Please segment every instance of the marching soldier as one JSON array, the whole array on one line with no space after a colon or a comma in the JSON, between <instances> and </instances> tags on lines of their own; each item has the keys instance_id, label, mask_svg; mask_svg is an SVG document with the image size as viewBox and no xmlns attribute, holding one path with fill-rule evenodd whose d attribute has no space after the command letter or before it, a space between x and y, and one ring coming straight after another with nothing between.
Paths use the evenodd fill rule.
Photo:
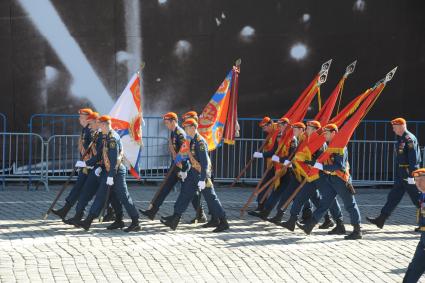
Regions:
<instances>
[{"instance_id":1,"label":"marching soldier","mask_svg":"<svg viewBox=\"0 0 425 283\"><path fill-rule=\"evenodd\" d=\"M267 135L265 139L265 145L263 148L263 152L254 152L253 158L264 158L267 171L267 175L264 177L262 183L257 185L260 187L267 183L274 175L274 170L273 163L271 158L277 148L277 141L280 130L278 123L274 123L272 119L266 116L260 121L259 126ZM257 196L257 207L254 211L250 211L247 213L256 217L263 209L263 205L261 201L265 193L265 190Z\"/></svg>"},{"instance_id":2,"label":"marching soldier","mask_svg":"<svg viewBox=\"0 0 425 283\"><path fill-rule=\"evenodd\" d=\"M161 222L173 230L177 228L180 219L195 194L196 190L200 190L206 201L211 211L212 216L219 219L219 224L212 232L221 232L230 228L223 208L215 192L211 179L211 162L208 155L208 149L206 141L203 139L197 131L198 124L195 119L187 119L183 124L184 129L191 139L190 145L189 158L190 163L186 163L186 170L181 173L184 180L181 191L174 205L174 214L169 217L165 217L161 218ZM211 227L208 222L202 227Z\"/></svg>"},{"instance_id":3,"label":"marching soldier","mask_svg":"<svg viewBox=\"0 0 425 283\"><path fill-rule=\"evenodd\" d=\"M85 208L91 199L94 197L99 186L100 179L100 175L102 170L102 157L103 141L105 138L99 128L100 128L99 116L97 113L91 114L97 119L93 121L92 130L97 134L93 135L94 141L96 146L92 150L92 157L84 162L89 167L93 167L93 168L88 175L87 179L83 187L75 209L76 211L74 216L64 221L67 224L77 226L79 221L83 218Z\"/></svg>"},{"instance_id":4,"label":"marching soldier","mask_svg":"<svg viewBox=\"0 0 425 283\"><path fill-rule=\"evenodd\" d=\"M128 232L141 230L139 223L139 215L130 195L129 195L125 178L128 171L122 163L123 150L120 136L111 128L111 117L107 115L103 115L99 119L101 130L104 136L102 151L102 170L100 176L100 184L97 190L95 199L87 217L84 221L77 222L79 226L88 231L94 218L98 217L106 201L108 189L111 192L112 204L116 214L116 220L107 229L119 229L124 227L122 206L124 206L132 221L130 225L123 231ZM79 167L85 167L87 166L83 160Z\"/></svg>"},{"instance_id":5,"label":"marching soldier","mask_svg":"<svg viewBox=\"0 0 425 283\"><path fill-rule=\"evenodd\" d=\"M207 217L202 206L200 193L197 191L194 196L193 201L192 199L192 204L196 211L196 216L189 222L192 223L203 223L207 222ZM193 111L189 111L182 115L182 122L186 121L186 120L191 118L195 119L197 123L199 119L197 112ZM213 225L218 225L220 220L216 219L212 219L211 221L215 224ZM199 204L201 206L198 208ZM211 179L213 180L212 176Z\"/></svg>"},{"instance_id":6,"label":"marching soldier","mask_svg":"<svg viewBox=\"0 0 425 283\"><path fill-rule=\"evenodd\" d=\"M302 207L304 206L304 211L308 209L309 213L302 212L306 214L311 215L302 217L306 221L312 217L311 206L309 199L311 199L315 206L319 206L321 197L316 184L315 181L310 183L306 183L299 193L296 196L292 204L290 212L290 217L288 221L279 223L281 226L291 231L294 231L297 219ZM305 133L305 138L309 138L311 134L321 128L321 124L317 121L308 121ZM335 199L330 208L330 211L334 219L339 223L340 218L342 218L342 214L337 200ZM312 155L312 160L305 160L304 162L312 166L314 165L315 161L326 149L326 142L322 147ZM299 186L302 178L298 170L296 163L292 162L292 167L293 165L294 179L297 188ZM319 229L326 229L333 226L334 224L329 216L329 211L325 215L325 220L323 224L319 226ZM331 230L328 234L334 234L337 232L342 233L340 230L341 226L337 226L338 229ZM286 202L289 197L289 194L285 194L288 198L282 198L279 207ZM345 235L345 229L342 224L343 232Z\"/></svg>"},{"instance_id":7,"label":"marching soldier","mask_svg":"<svg viewBox=\"0 0 425 283\"><path fill-rule=\"evenodd\" d=\"M81 159L84 155L84 160L87 160L91 157L90 154L85 154L92 140L92 134L89 126L90 122L88 121L93 121L93 119L87 119L94 112L89 108L84 108L79 110L79 121L81 126L83 127L80 135L79 144L78 143ZM66 199L65 205L60 209L51 211L58 216L63 220L64 220L67 214L72 207L77 201L79 197L84 184L87 178L89 171L88 167L83 169L79 171L77 180L72 189L68 195Z\"/></svg>"},{"instance_id":8,"label":"marching soldier","mask_svg":"<svg viewBox=\"0 0 425 283\"><path fill-rule=\"evenodd\" d=\"M258 216L265 221L282 196L288 189L289 183L290 185L292 175L291 170L288 166L290 163L289 158L294 154L298 144L298 138L302 131L301 129L303 125L296 123L293 129L293 136L287 140L285 138L286 133L286 128L291 126L288 118L282 117L278 122L280 129L280 137L278 142L277 149L273 152L267 152L263 155L267 157L271 155L271 159L274 164L276 180L270 185L275 187L274 188L270 196L265 201L264 208L259 214L252 213L249 215ZM278 215L274 219L270 219L270 221L280 221L283 216L283 213Z\"/></svg>"},{"instance_id":9,"label":"marching soldier","mask_svg":"<svg viewBox=\"0 0 425 283\"><path fill-rule=\"evenodd\" d=\"M344 238L348 240L354 240L363 238L360 225L361 221L360 213L354 196L354 189L351 183L351 177L349 172L348 151L345 146L342 153L332 153L328 159L323 164L316 162L313 167L320 170L320 176L317 182L322 198L321 202L314 212L312 218L303 225L297 222L297 226L307 234L310 234L314 227L322 217L323 217L334 201L337 195L339 195L344 203L344 207L350 215L351 223L354 228L353 232ZM338 131L337 125L333 124L328 124L323 129L327 143L330 143Z\"/></svg>"},{"instance_id":10,"label":"marching soldier","mask_svg":"<svg viewBox=\"0 0 425 283\"><path fill-rule=\"evenodd\" d=\"M418 244L413 258L407 269L403 282L408 283L418 282L420 278L425 271L425 168L420 168L420 169L413 171L411 176L415 178L416 185L420 192L419 203L419 207L417 213L418 230L421 234L421 236Z\"/></svg>"},{"instance_id":11,"label":"marching soldier","mask_svg":"<svg viewBox=\"0 0 425 283\"><path fill-rule=\"evenodd\" d=\"M181 173L182 164L173 165L175 162L176 157L182 146L185 140L186 136L185 132L178 124L178 117L176 113L172 112L168 112L163 116L163 120L165 125L170 132L169 147L170 152L172 156L172 164L168 170L173 170L172 171L158 195L153 199L151 203L151 207L147 210L143 210L139 209L139 211L150 219L153 220L159 209L162 204L173 188L180 180L184 181L184 177ZM206 216L201 208L201 214L197 215L199 222L206 223ZM199 199L195 196L191 203L196 211L198 211ZM193 115L193 113L189 113L188 115Z\"/></svg>"},{"instance_id":12,"label":"marching soldier","mask_svg":"<svg viewBox=\"0 0 425 283\"><path fill-rule=\"evenodd\" d=\"M396 150L397 151L396 158L396 165L395 183L393 188L388 195L387 200L378 217L374 218L366 217L367 220L382 229L386 220L391 214L401 200L405 192L407 192L412 202L416 206L418 206L418 200L420 193L414 184L413 171L419 168L421 160L421 156L418 142L415 136L408 131L405 118L396 118L390 122L397 137Z\"/></svg>"}]
</instances>

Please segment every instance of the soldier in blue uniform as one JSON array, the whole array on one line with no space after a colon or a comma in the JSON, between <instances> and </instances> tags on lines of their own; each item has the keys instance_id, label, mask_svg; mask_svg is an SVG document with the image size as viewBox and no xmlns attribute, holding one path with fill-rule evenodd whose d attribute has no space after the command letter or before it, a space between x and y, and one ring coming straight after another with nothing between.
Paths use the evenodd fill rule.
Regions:
<instances>
[{"instance_id":1,"label":"soldier in blue uniform","mask_svg":"<svg viewBox=\"0 0 425 283\"><path fill-rule=\"evenodd\" d=\"M100 179L100 175L102 170L102 155L103 143L105 138L100 130L100 124L98 120L99 116L96 112L96 120L93 122L92 127L96 132L93 138L95 138L95 146L92 150L92 157L88 160L84 161L87 167L93 167L93 168L88 175L87 179L85 182L76 206L76 211L74 216L64 221L66 224L78 226L78 222L83 218L85 208L90 200L94 197L99 186Z\"/></svg>"},{"instance_id":2,"label":"soldier in blue uniform","mask_svg":"<svg viewBox=\"0 0 425 283\"><path fill-rule=\"evenodd\" d=\"M197 131L198 124L195 119L188 119L182 124L188 136L191 138L189 156L189 163L182 169L186 170L182 172L184 179L182 186L182 189L174 206L174 214L169 217L163 217L161 220L162 223L174 230L176 229L183 213L184 213L197 190L200 190L209 207L212 216L219 219L219 224L212 232L221 232L230 228L223 208L215 192L211 179L211 163L208 154L208 149L206 141L203 139ZM212 227L209 222L202 227Z\"/></svg>"},{"instance_id":3,"label":"soldier in blue uniform","mask_svg":"<svg viewBox=\"0 0 425 283\"><path fill-rule=\"evenodd\" d=\"M417 168L418 170L421 160L421 156L418 142L415 136L407 130L406 120L402 118L397 118L391 121L392 126L397 138L396 151L397 151L395 168L396 172L395 177L395 183L393 188L388 195L387 200L378 217L374 218L366 217L368 221L374 224L379 228L383 228L386 220L391 214L401 200L405 192L407 192L413 204L417 206L420 193L414 184L414 180L412 174Z\"/></svg>"},{"instance_id":4,"label":"soldier in blue uniform","mask_svg":"<svg viewBox=\"0 0 425 283\"><path fill-rule=\"evenodd\" d=\"M421 234L420 239L418 244L413 258L407 269L405 276L403 280L404 283L412 283L417 282L425 271L425 168L420 168L420 169L413 171L411 175L415 179L416 185L420 192L419 202L419 207L417 213L418 230Z\"/></svg>"},{"instance_id":5,"label":"soldier in blue uniform","mask_svg":"<svg viewBox=\"0 0 425 283\"><path fill-rule=\"evenodd\" d=\"M309 198L317 208L319 206L321 198L316 181L311 182L307 182L296 196L293 201L290 212L290 217L288 221L281 222L279 225L291 231L294 231L298 216L303 206L310 210L311 206ZM342 222L342 213L338 201L335 199L330 207L328 212L325 215L325 220L323 224L319 226L319 229L326 229L335 225L329 216L329 210L332 215L333 219L337 222L337 226L332 230L327 233L330 234L345 234L345 228ZM321 128L321 124L317 121L308 121L306 133L308 137L314 132ZM312 166L314 165L317 158L326 150L327 144L325 142L323 146L312 155L312 159L304 161L306 163ZM293 172L298 172L297 163L293 161ZM311 211L311 216L306 218L304 221L308 220L313 216ZM283 203L288 199L282 199ZM297 188L300 183L296 182Z\"/></svg>"},{"instance_id":6,"label":"soldier in blue uniform","mask_svg":"<svg viewBox=\"0 0 425 283\"><path fill-rule=\"evenodd\" d=\"M278 123L274 123L272 119L266 116L260 121L259 126L267 135L264 142L264 146L261 152L254 152L253 158L260 159L264 159L266 168L270 168L267 173L262 182L257 186L261 187L271 179L274 175L274 170L273 163L271 158L277 148L277 140L279 139L279 135L281 131L282 126L279 126L279 120ZM248 214L256 216L264 209L264 205L261 201L265 193L264 189L257 197L257 208L252 211L249 211ZM282 125L287 122L282 120L281 122Z\"/></svg>"},{"instance_id":7,"label":"soldier in blue uniform","mask_svg":"<svg viewBox=\"0 0 425 283\"><path fill-rule=\"evenodd\" d=\"M345 146L342 153L331 153L328 159L324 163L324 164L316 162L313 167L320 170L320 176L316 181L322 196L322 199L315 211L312 218L304 224L296 223L299 228L303 230L306 234L310 234L314 227L323 216L333 203L337 195L339 195L344 203L344 207L349 214L353 228L353 232L343 238L350 240L362 239L362 234L360 225L361 221L360 213L354 195L354 189L351 183L351 177L349 173L348 152L347 148ZM333 124L329 124L324 127L324 133L327 143L330 143L338 131L337 125Z\"/></svg>"},{"instance_id":8,"label":"soldier in blue uniform","mask_svg":"<svg viewBox=\"0 0 425 283\"><path fill-rule=\"evenodd\" d=\"M270 156L273 163L275 175L277 174L279 179L273 182L270 186L276 186L270 195L265 201L263 210L258 213L254 211L249 213L250 215L259 217L265 221L269 215L284 194L287 192L291 182L292 176L291 170L288 166L290 162L288 159L295 153L298 145L298 137L302 132L301 128L303 124L301 122L298 128L297 124L293 129L293 135L288 142L284 140L286 127L291 127L287 118L283 116L278 122L281 129L281 135L277 143L277 147L274 152L269 152L263 153L264 158ZM270 219L270 221L279 221L276 219L283 217L283 212L281 215L277 215L274 219Z\"/></svg>"},{"instance_id":9,"label":"soldier in blue uniform","mask_svg":"<svg viewBox=\"0 0 425 283\"><path fill-rule=\"evenodd\" d=\"M116 220L107 229L119 229L124 227L122 206L124 206L132 221L130 225L124 230L125 232L140 231L139 219L139 215L130 195L129 195L125 179L127 173L127 169L122 163L123 149L120 137L111 127L111 117L107 115L103 115L99 119L101 129L104 136L102 151L102 170L100 176L100 184L97 190L95 199L87 217L84 221L77 222L79 226L88 231L94 218L98 217L105 203L108 189L111 189L111 202L116 214ZM82 162L81 167L86 167L85 162Z\"/></svg>"},{"instance_id":10,"label":"soldier in blue uniform","mask_svg":"<svg viewBox=\"0 0 425 283\"><path fill-rule=\"evenodd\" d=\"M83 170L79 170L77 180L70 192L66 198L65 205L61 208L57 210L52 210L52 214L53 213L58 216L63 220L64 220L67 214L72 207L77 201L79 197L90 170L89 168L84 168ZM88 117L94 112L88 108L84 108L79 110L79 121L81 126L83 127L80 136L78 145L81 158L85 155L84 158L86 160L90 158L90 153L86 153L89 149L92 139L92 133L89 126L89 122Z\"/></svg>"},{"instance_id":11,"label":"soldier in blue uniform","mask_svg":"<svg viewBox=\"0 0 425 283\"><path fill-rule=\"evenodd\" d=\"M182 164L173 165L177 155L184 142L186 138L186 135L184 131L178 124L178 117L176 113L172 112L168 112L163 116L163 120L165 125L170 131L169 148L172 158L172 163L168 170L173 170L162 189L159 193L156 198L151 201L151 207L147 210L143 210L139 209L140 212L147 217L152 220L154 219L160 207L173 188L180 180L184 181L184 178L182 178L181 170ZM198 220L199 223L203 223L206 222L206 218L205 214L201 208L197 216L193 221ZM198 211L199 201L199 196L195 195L192 201L192 204L195 210ZM197 115L193 115L193 113L185 113L192 117L197 119Z\"/></svg>"}]
</instances>

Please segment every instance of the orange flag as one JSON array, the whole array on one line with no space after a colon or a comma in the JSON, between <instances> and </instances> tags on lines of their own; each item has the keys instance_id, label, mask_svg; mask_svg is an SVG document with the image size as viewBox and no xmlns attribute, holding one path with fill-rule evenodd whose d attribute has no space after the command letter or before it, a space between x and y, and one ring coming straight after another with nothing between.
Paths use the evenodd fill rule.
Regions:
<instances>
[{"instance_id":1,"label":"orange flag","mask_svg":"<svg viewBox=\"0 0 425 283\"><path fill-rule=\"evenodd\" d=\"M317 162L322 163L329 158L329 156L333 153L343 154L343 152L356 128L368 112L379 97L385 87L387 82L392 79L395 72L396 68L389 73L388 73L385 80L378 82L378 85L373 89L359 108L352 116L342 127L329 144L327 149L317 160ZM308 181L313 181L319 177L319 170L313 167L308 174Z\"/></svg>"}]
</instances>

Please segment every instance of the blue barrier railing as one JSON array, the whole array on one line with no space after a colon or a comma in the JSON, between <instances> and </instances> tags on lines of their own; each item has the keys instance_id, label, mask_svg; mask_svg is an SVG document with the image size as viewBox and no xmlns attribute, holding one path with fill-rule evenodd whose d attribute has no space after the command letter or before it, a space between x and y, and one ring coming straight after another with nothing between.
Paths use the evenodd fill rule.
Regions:
<instances>
[{"instance_id":1,"label":"blue barrier railing","mask_svg":"<svg viewBox=\"0 0 425 283\"><path fill-rule=\"evenodd\" d=\"M77 134L81 133L78 119L78 115L70 114L35 114L31 116L29 124L29 132L38 134L47 138L54 135ZM392 130L389 120L363 120L354 132L352 140L370 140L391 141L395 140L395 136ZM240 130L240 138L252 138L250 139L264 138L264 134L258 126L258 123L262 118L239 118ZM167 134L163 126L161 117L148 116L144 117L145 123L143 127L144 135L153 136L166 136ZM424 144L425 138L425 121L408 121L408 129L418 138L420 144Z\"/></svg>"}]
</instances>

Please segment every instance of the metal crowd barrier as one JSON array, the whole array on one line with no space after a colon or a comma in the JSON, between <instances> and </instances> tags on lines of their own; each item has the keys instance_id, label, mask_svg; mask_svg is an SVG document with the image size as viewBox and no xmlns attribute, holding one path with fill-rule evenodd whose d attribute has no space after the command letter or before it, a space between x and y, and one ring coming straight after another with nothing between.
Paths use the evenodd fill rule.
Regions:
<instances>
[{"instance_id":1,"label":"metal crowd barrier","mask_svg":"<svg viewBox=\"0 0 425 283\"><path fill-rule=\"evenodd\" d=\"M348 147L349 153L350 171L353 178L353 184L360 186L383 185L392 184L394 179L395 142L389 141L368 141L350 141ZM213 169L215 180L222 182L232 182L245 165L251 158L253 153L261 146L263 140L259 139L236 139L235 146L224 145L210 155L213 165ZM240 181L247 183L256 183L261 177L265 169L263 159L256 159Z\"/></svg>"},{"instance_id":2,"label":"metal crowd barrier","mask_svg":"<svg viewBox=\"0 0 425 283\"><path fill-rule=\"evenodd\" d=\"M46 139L54 135L60 135L79 134L81 130L78 119L78 115L72 114L35 114L31 116L29 124L29 132L39 134ZM351 140L366 140L395 141L395 136L388 120L363 120L356 129ZM245 139L264 139L264 134L258 126L258 122L263 118L239 118L238 120L240 127L240 138ZM162 123L161 117L148 116L144 118L144 124L142 128L145 136L152 136L167 137L167 132ZM408 121L408 127L411 132L416 135L420 143L423 144L425 140L425 121Z\"/></svg>"},{"instance_id":3,"label":"metal crowd barrier","mask_svg":"<svg viewBox=\"0 0 425 283\"><path fill-rule=\"evenodd\" d=\"M45 144L46 148L45 172L46 180L46 184L50 181L64 181L68 179L73 169L76 162L80 157L78 149L78 143L79 135L54 135L47 140ZM139 174L142 180L148 181L159 180L163 179L171 162L170 156L168 152L168 139L163 137L143 137L143 141L144 145L142 151L141 158L139 162ZM132 181L137 180L129 174L127 180ZM74 176L73 180L76 180L77 176Z\"/></svg>"},{"instance_id":4,"label":"metal crowd barrier","mask_svg":"<svg viewBox=\"0 0 425 283\"><path fill-rule=\"evenodd\" d=\"M0 143L2 147L1 172L2 188L5 188L7 182L28 182L28 189L31 189L32 183L36 181L37 187L41 182L47 190L47 185L45 175L44 150L43 140L41 136L37 134L25 133L0 133ZM31 147L33 151L29 151Z\"/></svg>"}]
</instances>

